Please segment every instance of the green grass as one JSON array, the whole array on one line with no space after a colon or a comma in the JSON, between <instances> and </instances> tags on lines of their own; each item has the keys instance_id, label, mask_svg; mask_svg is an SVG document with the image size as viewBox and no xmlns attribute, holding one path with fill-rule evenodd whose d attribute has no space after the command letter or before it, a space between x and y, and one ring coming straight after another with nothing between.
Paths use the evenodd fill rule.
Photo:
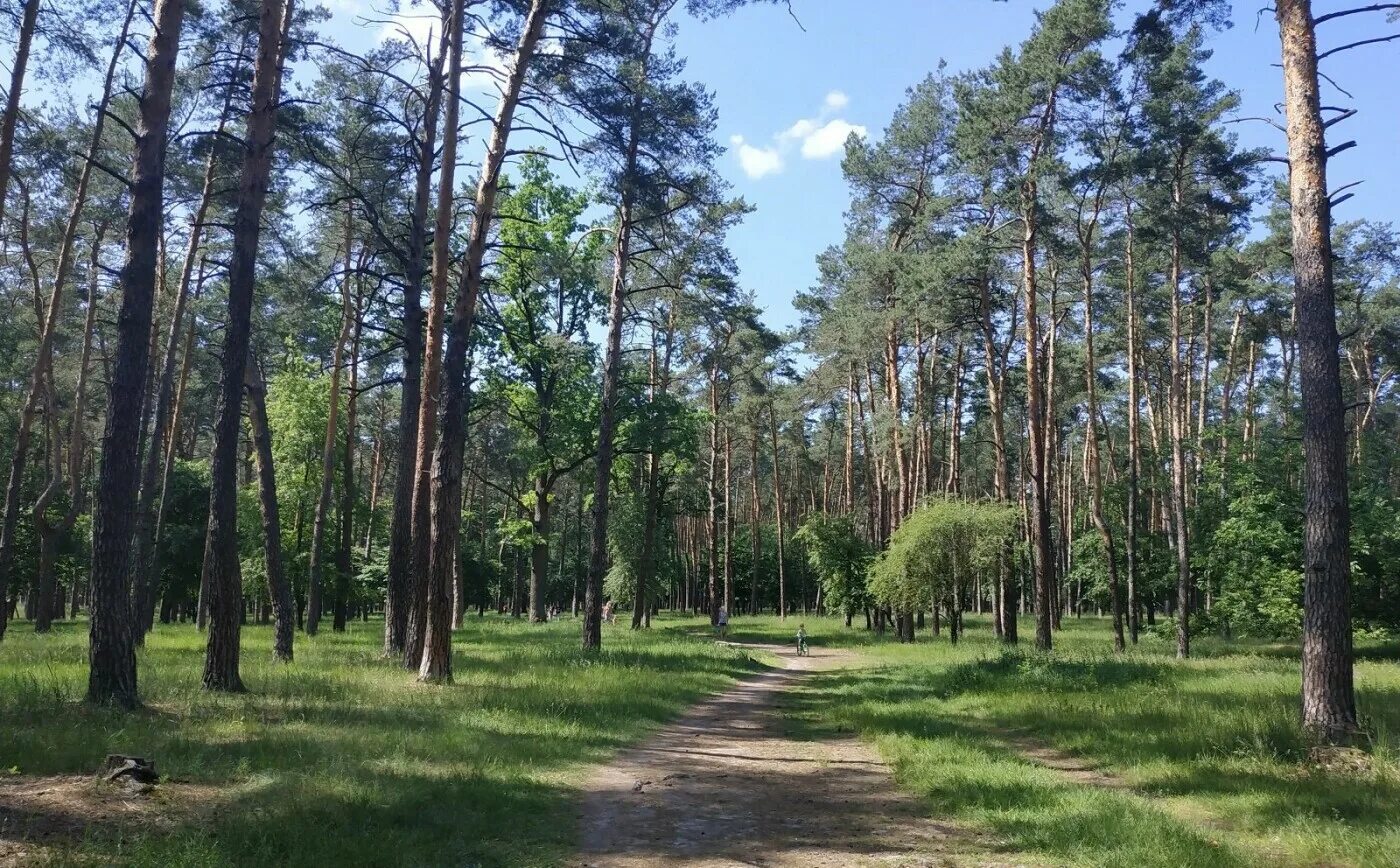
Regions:
<instances>
[{"instance_id":1,"label":"green grass","mask_svg":"<svg viewBox=\"0 0 1400 868\"><path fill-rule=\"evenodd\" d=\"M899 645L846 629L836 619L806 619L813 645L856 645L873 667L815 674L789 703L794 728L807 736L854 732L874 742L894 768L900 785L926 797L932 814L966 823L1014 852L1033 854L1053 864L1146 866L1325 865L1400 865L1400 668L1396 644L1361 646L1357 677L1362 720L1372 737L1370 771L1329 771L1307 761L1309 745L1297 725L1300 678L1295 646L1202 638L1196 660L1174 661L1174 646L1153 636L1122 657L1113 656L1106 621L1067 621L1052 655L1001 649L984 619L969 618L970 631L958 647L924 633L915 645ZM1007 740L1016 733L1057 749L1121 780L1123 789L1079 783L1024 759ZM790 619L739 623L736 634L755 641L786 641L797 625Z\"/></svg>"},{"instance_id":2,"label":"green grass","mask_svg":"<svg viewBox=\"0 0 1400 868\"><path fill-rule=\"evenodd\" d=\"M664 617L649 634L608 626L602 656L579 653L575 621L536 626L488 616L455 635L455 685L428 688L379 656L380 624L355 624L347 634L298 639L296 664L273 664L267 628L245 630L245 696L214 696L199 689L203 639L189 626L159 627L140 659L145 711L131 716L83 705L87 643L83 625L64 624L46 638L16 624L0 647L0 771L15 765L24 775L90 773L109 751L149 755L170 778L209 785L220 792L219 808L198 822L163 831L106 829L59 849L54 861L107 865L555 865L567 857L575 840L576 788L588 769L700 698L763 666L766 655L713 646L705 621ZM1107 624L1099 619L1067 621L1052 655L1000 648L983 618L969 617L969 631L957 648L924 632L911 646L824 618L735 618L730 640L789 643L804 619L813 647L852 647L869 666L811 674L784 700L789 727L801 738L859 733L891 761L899 785L926 798L931 816L956 822L1018 863L1143 866L1396 865L1400 842L1400 645L1371 643L1358 648L1359 703L1371 740L1368 771L1348 772L1316 767L1297 724L1298 650L1289 644L1199 639L1196 660L1177 662L1168 640L1152 637L1120 658L1111 654ZM1096 786L1028 761L1007 739L1020 734L1113 775L1123 787Z\"/></svg>"},{"instance_id":3,"label":"green grass","mask_svg":"<svg viewBox=\"0 0 1400 868\"><path fill-rule=\"evenodd\" d=\"M255 626L244 630L243 675L249 694L212 696L199 688L204 638L189 626L159 626L140 656L140 687L147 709L133 716L80 703L86 684L86 625L63 624L48 636L35 636L26 624L14 624L0 648L0 770L16 767L24 774L92 773L109 751L149 756L172 779L217 785L224 799L205 821L166 833L116 832L60 849L57 861L137 865L551 865L568 853L575 839L574 800L584 771L707 694L760 667L748 654L664 631L636 634L622 626L605 628L605 652L592 657L579 651L576 621L533 626L492 617L469 622L454 638L455 685L440 687L417 685L410 674L379 657L380 623L352 624L348 633L297 638L295 664L273 664L269 629Z\"/></svg>"}]
</instances>

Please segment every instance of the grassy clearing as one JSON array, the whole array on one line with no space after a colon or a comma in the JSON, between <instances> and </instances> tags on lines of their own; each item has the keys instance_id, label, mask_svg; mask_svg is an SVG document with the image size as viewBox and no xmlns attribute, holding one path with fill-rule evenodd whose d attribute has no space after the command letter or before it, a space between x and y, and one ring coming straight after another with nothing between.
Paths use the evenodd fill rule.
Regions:
<instances>
[{"instance_id":1,"label":"grassy clearing","mask_svg":"<svg viewBox=\"0 0 1400 868\"><path fill-rule=\"evenodd\" d=\"M220 807L201 823L158 834L93 828L87 841L58 849L55 861L145 866L306 865L553 865L574 846L574 790L582 771L676 714L702 696L761 666L746 654L665 631L636 634L622 626L606 628L604 654L592 657L579 652L576 621L536 626L490 617L469 624L454 637L456 685L435 688L416 685L408 673L379 657L380 624L352 624L347 634L299 637L294 665L270 661L271 632L258 626L245 630L243 676L251 692L240 696L211 696L199 688L204 638L191 627L158 627L140 658L140 679L147 710L134 716L88 707L80 702L86 683L86 625L65 624L45 638L15 624L0 650L0 770L15 767L24 775L91 773L109 751L154 757L164 776L221 787Z\"/></svg>"},{"instance_id":2,"label":"grassy clearing","mask_svg":"<svg viewBox=\"0 0 1400 868\"><path fill-rule=\"evenodd\" d=\"M1115 659L1106 621L1067 621L1052 656L1000 649L983 620L971 618L971 630L957 648L925 634L912 647L880 642L861 631L847 633L838 620L808 619L813 644L861 646L874 668L815 674L790 705L795 727L810 735L855 732L877 743L902 785L927 797L933 814L970 823L994 836L1010 850L1038 855L1055 864L1159 866L1312 865L1396 865L1400 846L1400 664L1400 647L1375 644L1359 648L1358 685L1362 716L1373 739L1369 771L1326 770L1308 762L1308 746L1297 725L1300 675L1296 648L1280 644L1200 640L1197 659L1178 664L1167 641L1148 636L1136 650ZM1123 789L1088 785L1028 762L1006 740L1012 733L1025 735L1104 770L1126 785ZM786 641L797 625L791 618L739 624L738 636L757 641Z\"/></svg>"}]
</instances>

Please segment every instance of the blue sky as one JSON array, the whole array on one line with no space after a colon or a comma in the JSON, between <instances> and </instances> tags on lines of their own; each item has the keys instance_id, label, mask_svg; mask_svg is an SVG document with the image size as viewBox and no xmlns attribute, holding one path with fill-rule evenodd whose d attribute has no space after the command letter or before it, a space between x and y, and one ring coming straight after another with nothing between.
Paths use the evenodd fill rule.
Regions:
<instances>
[{"instance_id":1,"label":"blue sky","mask_svg":"<svg viewBox=\"0 0 1400 868\"><path fill-rule=\"evenodd\" d=\"M877 137L910 87L945 60L954 73L988 64L1002 47L1025 39L1043 2L972 0L791 0L801 29L782 4L754 6L717 22L685 22L678 47L689 59L687 76L713 89L719 113L718 137L730 150L719 159L722 173L757 210L731 237L745 287L753 289L775 327L796 323L790 299L815 281L815 254L841 239L847 194L840 173L840 150L827 147L834 134L856 126ZM1324 70L1356 97L1350 101L1327 86L1323 100L1360 108L1357 116L1333 129L1333 141L1358 140L1358 146L1333 160L1332 187L1365 178L1354 198L1339 208L1338 219L1372 218L1400 222L1400 43L1365 47L1325 61ZM1241 116L1282 117L1274 110L1282 91L1277 30L1270 15L1255 20L1260 0L1236 3L1234 28L1213 37L1211 72L1242 95ZM1384 18L1369 14L1327 23L1319 37L1324 49L1383 32ZM1282 135L1263 123L1252 121L1233 125L1244 145L1283 149ZM1353 5L1342 0L1315 0L1317 14ZM1119 15L1126 23L1146 2L1129 0Z\"/></svg>"}]
</instances>

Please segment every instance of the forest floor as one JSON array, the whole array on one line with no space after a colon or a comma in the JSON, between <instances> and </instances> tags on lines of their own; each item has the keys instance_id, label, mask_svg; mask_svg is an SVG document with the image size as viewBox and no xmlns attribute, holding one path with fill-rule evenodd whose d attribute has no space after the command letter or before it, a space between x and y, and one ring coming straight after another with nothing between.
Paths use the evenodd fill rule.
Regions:
<instances>
[{"instance_id":1,"label":"forest floor","mask_svg":"<svg viewBox=\"0 0 1400 868\"><path fill-rule=\"evenodd\" d=\"M297 638L296 663L273 663L267 627L245 628L242 696L210 695L199 688L203 638L191 625L160 625L138 657L145 709L135 715L85 706L86 624L63 624L46 637L17 622L0 645L0 866L32 864L154 866L375 865L438 866L665 865L662 852L704 864L900 865L1395 866L1400 831L1400 642L1358 642L1357 699L1370 742L1357 752L1318 756L1298 729L1299 652L1295 644L1199 637L1192 661L1173 660L1169 628L1149 632L1126 654L1113 656L1105 620L1067 618L1050 655L1000 646L984 616L973 616L959 645L923 630L912 646L825 618L807 617L814 656L796 661L770 646L790 646L798 618L736 618L728 644L715 643L704 620L663 615L651 632L607 626L601 655L580 652L576 621L536 625L491 616L470 620L454 637L455 684L428 688L380 653L380 623L352 623L346 633ZM164 777L153 793L138 800L92 782L108 752L149 756Z\"/></svg>"},{"instance_id":2,"label":"forest floor","mask_svg":"<svg viewBox=\"0 0 1400 868\"><path fill-rule=\"evenodd\" d=\"M1193 643L1194 659L1175 661L1169 628L1144 632L1139 645L1113 656L1108 624L1101 618L1066 619L1052 655L1000 646L985 617L968 616L969 630L957 646L924 630L912 646L844 627L835 619L806 619L814 650L843 646L858 651L864 665L812 672L780 699L788 732L796 739L817 740L857 735L890 765L899 788L920 797L926 814L1017 864L1171 866L1393 866L1400 848L1400 642L1358 642L1357 701L1370 740L1363 750L1315 752L1298 727L1299 666L1297 645L1203 636ZM756 642L783 640L795 630L791 618L741 621L735 639Z\"/></svg>"},{"instance_id":3,"label":"forest floor","mask_svg":"<svg viewBox=\"0 0 1400 868\"><path fill-rule=\"evenodd\" d=\"M842 868L849 866L926 866L951 864L950 859L983 851L986 843L957 827L928 818L922 802L895 787L890 770L870 745L852 737L798 739L787 733L780 701L811 673L846 668L859 662L852 652L832 648L818 649L810 656L797 656L792 645L751 644L745 647L770 653L783 665L702 702L638 746L625 750L586 782L582 803L580 868L644 868L648 866L685 866L689 868L735 868L742 865L775 868ZM975 864L992 864L988 859L975 858Z\"/></svg>"}]
</instances>

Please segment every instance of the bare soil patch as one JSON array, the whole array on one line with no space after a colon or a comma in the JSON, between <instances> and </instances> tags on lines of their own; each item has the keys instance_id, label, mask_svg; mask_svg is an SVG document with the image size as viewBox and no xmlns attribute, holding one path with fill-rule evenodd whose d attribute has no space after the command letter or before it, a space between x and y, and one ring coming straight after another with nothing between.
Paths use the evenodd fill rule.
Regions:
<instances>
[{"instance_id":1,"label":"bare soil patch","mask_svg":"<svg viewBox=\"0 0 1400 868\"><path fill-rule=\"evenodd\" d=\"M162 783L144 793L85 774L51 776L16 776L0 778L0 868L32 864L56 848L69 846L94 837L108 837L134 831L165 831L212 808L221 800L217 787L184 783Z\"/></svg>"}]
</instances>

